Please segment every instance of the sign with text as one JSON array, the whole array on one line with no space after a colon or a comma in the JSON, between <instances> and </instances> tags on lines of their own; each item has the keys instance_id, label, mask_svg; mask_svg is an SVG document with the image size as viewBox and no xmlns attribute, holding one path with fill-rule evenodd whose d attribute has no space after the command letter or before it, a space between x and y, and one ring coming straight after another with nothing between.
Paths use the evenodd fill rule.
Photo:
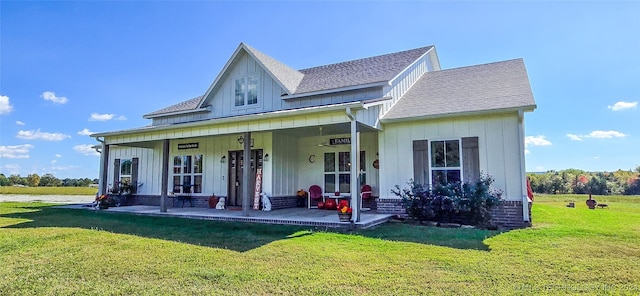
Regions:
<instances>
[{"instance_id":1,"label":"sign with text","mask_svg":"<svg viewBox=\"0 0 640 296\"><path fill-rule=\"evenodd\" d=\"M258 168L256 172L256 178L254 196L254 202L253 209L255 210L259 210L260 204L260 197L262 182L262 168Z\"/></svg>"},{"instance_id":2,"label":"sign with text","mask_svg":"<svg viewBox=\"0 0 640 296\"><path fill-rule=\"evenodd\" d=\"M329 144L332 145L342 145L351 144L351 139L350 137L347 137L343 138L331 138Z\"/></svg>"},{"instance_id":3,"label":"sign with text","mask_svg":"<svg viewBox=\"0 0 640 296\"><path fill-rule=\"evenodd\" d=\"M194 149L199 148L199 143L181 143L183 144L178 144L178 148L179 150L186 149Z\"/></svg>"}]
</instances>

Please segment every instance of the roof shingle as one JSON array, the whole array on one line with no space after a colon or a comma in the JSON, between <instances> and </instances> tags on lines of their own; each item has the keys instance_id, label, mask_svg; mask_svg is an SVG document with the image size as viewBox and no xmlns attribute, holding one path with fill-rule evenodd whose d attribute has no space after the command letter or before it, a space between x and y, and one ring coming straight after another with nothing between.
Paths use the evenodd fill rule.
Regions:
<instances>
[{"instance_id":1,"label":"roof shingle","mask_svg":"<svg viewBox=\"0 0 640 296\"><path fill-rule=\"evenodd\" d=\"M382 120L399 120L407 118L437 116L515 108L533 109L536 107L523 59L505 61L430 72L425 73L396 103L383 117Z\"/></svg>"},{"instance_id":2,"label":"roof shingle","mask_svg":"<svg viewBox=\"0 0 640 296\"><path fill-rule=\"evenodd\" d=\"M434 46L429 46L393 53L344 62L299 70L305 75L296 90L296 94L328 90L346 87L389 81Z\"/></svg>"}]
</instances>

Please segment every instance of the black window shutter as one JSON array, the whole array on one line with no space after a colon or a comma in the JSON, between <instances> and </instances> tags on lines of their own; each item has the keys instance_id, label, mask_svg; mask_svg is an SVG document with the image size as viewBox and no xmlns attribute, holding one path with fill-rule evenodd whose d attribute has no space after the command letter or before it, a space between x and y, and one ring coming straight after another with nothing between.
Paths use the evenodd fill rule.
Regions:
<instances>
[{"instance_id":1,"label":"black window shutter","mask_svg":"<svg viewBox=\"0 0 640 296\"><path fill-rule=\"evenodd\" d=\"M120 176L120 159L115 159L114 162L114 175L113 182L114 190L117 183L115 182L119 182Z\"/></svg>"},{"instance_id":2,"label":"black window shutter","mask_svg":"<svg viewBox=\"0 0 640 296\"><path fill-rule=\"evenodd\" d=\"M138 188L137 184L138 178L138 168L139 158L132 158L131 179L131 185L133 186L132 191L132 193L137 193L137 188Z\"/></svg>"},{"instance_id":3,"label":"black window shutter","mask_svg":"<svg viewBox=\"0 0 640 296\"><path fill-rule=\"evenodd\" d=\"M462 157L464 181L467 182L474 182L480 179L480 175L479 162L478 137L466 137L462 139Z\"/></svg>"},{"instance_id":4,"label":"black window shutter","mask_svg":"<svg viewBox=\"0 0 640 296\"><path fill-rule=\"evenodd\" d=\"M414 140L413 143L413 156L414 178L414 183L417 184L426 185L430 183L429 179L428 154L428 140Z\"/></svg>"}]
</instances>

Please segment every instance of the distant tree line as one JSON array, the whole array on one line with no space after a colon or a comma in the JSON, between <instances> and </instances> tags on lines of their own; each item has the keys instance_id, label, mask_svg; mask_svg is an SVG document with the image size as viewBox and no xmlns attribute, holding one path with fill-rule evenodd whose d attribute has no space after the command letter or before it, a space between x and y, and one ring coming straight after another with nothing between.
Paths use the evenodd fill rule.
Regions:
<instances>
[{"instance_id":1,"label":"distant tree line","mask_svg":"<svg viewBox=\"0 0 640 296\"><path fill-rule=\"evenodd\" d=\"M544 173L527 173L532 190L536 193L553 194L581 194L608 195L640 195L640 165L634 170L627 171L619 170L612 172L588 172L576 169L570 169L558 171L548 171Z\"/></svg>"},{"instance_id":2,"label":"distant tree line","mask_svg":"<svg viewBox=\"0 0 640 296\"><path fill-rule=\"evenodd\" d=\"M76 179L67 178L62 180L57 178L51 174L47 174L40 176L37 174L29 174L28 176L24 177L15 174L8 177L0 173L0 186L20 186L39 187L37 186L46 187L87 187L93 184L98 184L99 180L86 178Z\"/></svg>"}]
</instances>

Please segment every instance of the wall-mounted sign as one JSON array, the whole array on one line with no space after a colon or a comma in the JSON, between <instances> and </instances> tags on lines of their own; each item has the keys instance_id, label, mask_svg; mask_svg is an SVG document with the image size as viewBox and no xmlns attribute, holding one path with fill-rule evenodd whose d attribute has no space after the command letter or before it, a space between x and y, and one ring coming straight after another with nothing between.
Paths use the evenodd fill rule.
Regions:
<instances>
[{"instance_id":1,"label":"wall-mounted sign","mask_svg":"<svg viewBox=\"0 0 640 296\"><path fill-rule=\"evenodd\" d=\"M347 137L343 138L331 138L329 144L332 145L342 145L351 144L351 139L350 137Z\"/></svg>"},{"instance_id":2,"label":"wall-mounted sign","mask_svg":"<svg viewBox=\"0 0 640 296\"><path fill-rule=\"evenodd\" d=\"M199 148L199 143L185 143L181 144L178 144L178 148L179 150L184 149L194 149Z\"/></svg>"}]
</instances>

